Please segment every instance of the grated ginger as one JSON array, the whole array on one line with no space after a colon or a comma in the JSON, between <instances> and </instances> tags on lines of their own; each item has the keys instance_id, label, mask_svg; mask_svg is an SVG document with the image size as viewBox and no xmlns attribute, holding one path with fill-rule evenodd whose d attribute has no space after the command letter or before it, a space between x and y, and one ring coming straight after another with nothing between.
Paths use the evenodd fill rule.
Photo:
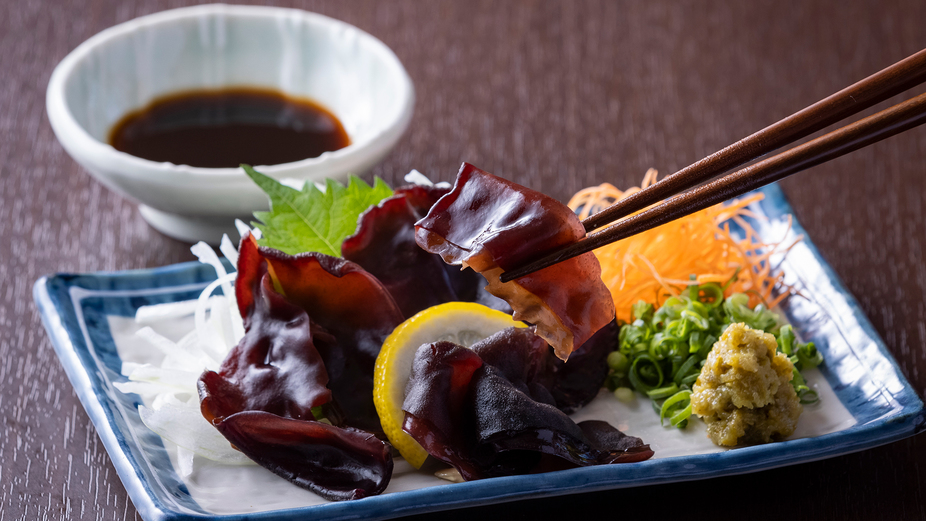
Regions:
<instances>
[{"instance_id":1,"label":"grated ginger","mask_svg":"<svg viewBox=\"0 0 926 521\"><path fill-rule=\"evenodd\" d=\"M782 284L783 273L771 270L770 255L789 250L800 238L790 245L763 242L744 218L756 216L746 207L764 197L760 193L708 208L642 233L594 250L602 269L602 279L611 291L618 319L628 321L632 319L631 306L641 299L658 307L668 298L679 295L692 281L691 276L700 284L714 282L722 285L736 277L726 289L725 296L735 293L749 294L751 308L760 303L772 308L789 293L786 288L773 299L773 289ZM584 189L575 194L568 204L583 219L654 183L658 177L655 169L648 169L640 186L623 191L608 183ZM730 233L730 221L735 223L745 232L740 240Z\"/></svg>"}]
</instances>

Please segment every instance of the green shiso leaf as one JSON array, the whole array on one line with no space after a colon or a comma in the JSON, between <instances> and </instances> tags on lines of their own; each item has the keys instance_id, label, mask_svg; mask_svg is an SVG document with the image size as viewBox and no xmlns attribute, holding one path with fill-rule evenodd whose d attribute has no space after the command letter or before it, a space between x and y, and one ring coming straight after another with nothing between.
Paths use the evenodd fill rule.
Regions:
<instances>
[{"instance_id":1,"label":"green shiso leaf","mask_svg":"<svg viewBox=\"0 0 926 521\"><path fill-rule=\"evenodd\" d=\"M261 231L262 237L258 242L261 246L274 248L293 255L305 252L318 252L337 257L341 256L341 243L356 230L358 218L366 209L393 195L392 189L381 179L376 178L372 187L356 176L350 176L347 187L331 179L326 180L326 189L323 193L312 182L307 182L302 190L291 188L272 178L258 172L246 164L242 166L247 174L270 198L271 211L253 213L258 222L251 223Z\"/></svg>"}]
</instances>

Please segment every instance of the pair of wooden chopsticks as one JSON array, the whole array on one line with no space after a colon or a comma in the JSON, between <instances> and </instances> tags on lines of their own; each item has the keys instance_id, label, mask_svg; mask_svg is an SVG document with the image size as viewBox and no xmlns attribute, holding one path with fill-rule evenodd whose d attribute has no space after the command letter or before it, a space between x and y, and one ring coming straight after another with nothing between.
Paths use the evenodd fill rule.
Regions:
<instances>
[{"instance_id":1,"label":"pair of wooden chopsticks","mask_svg":"<svg viewBox=\"0 0 926 521\"><path fill-rule=\"evenodd\" d=\"M919 52L709 156L616 203L583 221L586 231L591 232L618 219L622 220L577 242L502 274L500 280L506 282L709 207L917 126L926 122L926 93L769 158L757 162L724 177L708 182L726 172L755 160L772 151L798 140L926 81L926 49ZM676 196L643 212L627 217L631 214L672 196Z\"/></svg>"}]
</instances>

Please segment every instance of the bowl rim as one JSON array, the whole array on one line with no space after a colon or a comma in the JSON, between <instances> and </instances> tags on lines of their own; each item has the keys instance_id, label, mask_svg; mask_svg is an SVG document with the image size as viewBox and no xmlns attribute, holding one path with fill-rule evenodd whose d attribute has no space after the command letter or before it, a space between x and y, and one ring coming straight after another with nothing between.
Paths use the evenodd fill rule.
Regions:
<instances>
[{"instance_id":1,"label":"bowl rim","mask_svg":"<svg viewBox=\"0 0 926 521\"><path fill-rule=\"evenodd\" d=\"M307 20L333 25L345 31L352 31L371 45L370 49L389 65L399 79L398 90L401 106L396 117L359 142L352 142L347 147L298 161L273 165L254 165L267 175L277 178L295 177L316 180L325 176L319 174L329 162L335 170L356 167L370 158L385 154L404 132L411 120L415 98L414 86L409 75L395 53L379 39L351 24L324 15L295 8L214 3L171 9L138 17L102 30L73 49L53 70L46 92L46 111L56 137L69 154L92 164L106 163L115 166L119 177L138 178L154 170L165 176L161 180L167 182L199 180L247 180L242 168L208 168L147 160L115 149L110 145L95 138L76 120L66 100L65 87L77 67L102 45L143 28L188 18L216 14L270 18L285 13Z\"/></svg>"}]
</instances>

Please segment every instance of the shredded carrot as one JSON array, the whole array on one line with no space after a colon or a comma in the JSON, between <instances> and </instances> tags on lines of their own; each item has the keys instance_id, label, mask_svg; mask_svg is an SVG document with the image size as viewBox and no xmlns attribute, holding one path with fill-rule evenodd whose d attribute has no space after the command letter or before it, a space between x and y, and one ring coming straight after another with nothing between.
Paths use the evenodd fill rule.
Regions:
<instances>
[{"instance_id":1,"label":"shredded carrot","mask_svg":"<svg viewBox=\"0 0 926 521\"><path fill-rule=\"evenodd\" d=\"M746 206L763 199L760 193L706 209L594 251L602 266L602 279L611 291L619 319L630 320L632 304L642 299L659 307L667 298L680 294L690 282L693 274L699 284L714 282L722 285L736 277L726 290L725 294L744 293L750 294L750 305L754 306L761 302L772 308L791 291L783 284L783 272L771 268L770 257L774 254L788 251L801 238L789 245L763 242L745 217L756 217ZM578 191L568 204L583 219L602 210L617 201L654 183L657 177L656 169L648 169L640 186L621 191L608 183ZM742 229L742 237L738 239L730 232L730 221Z\"/></svg>"}]
</instances>

